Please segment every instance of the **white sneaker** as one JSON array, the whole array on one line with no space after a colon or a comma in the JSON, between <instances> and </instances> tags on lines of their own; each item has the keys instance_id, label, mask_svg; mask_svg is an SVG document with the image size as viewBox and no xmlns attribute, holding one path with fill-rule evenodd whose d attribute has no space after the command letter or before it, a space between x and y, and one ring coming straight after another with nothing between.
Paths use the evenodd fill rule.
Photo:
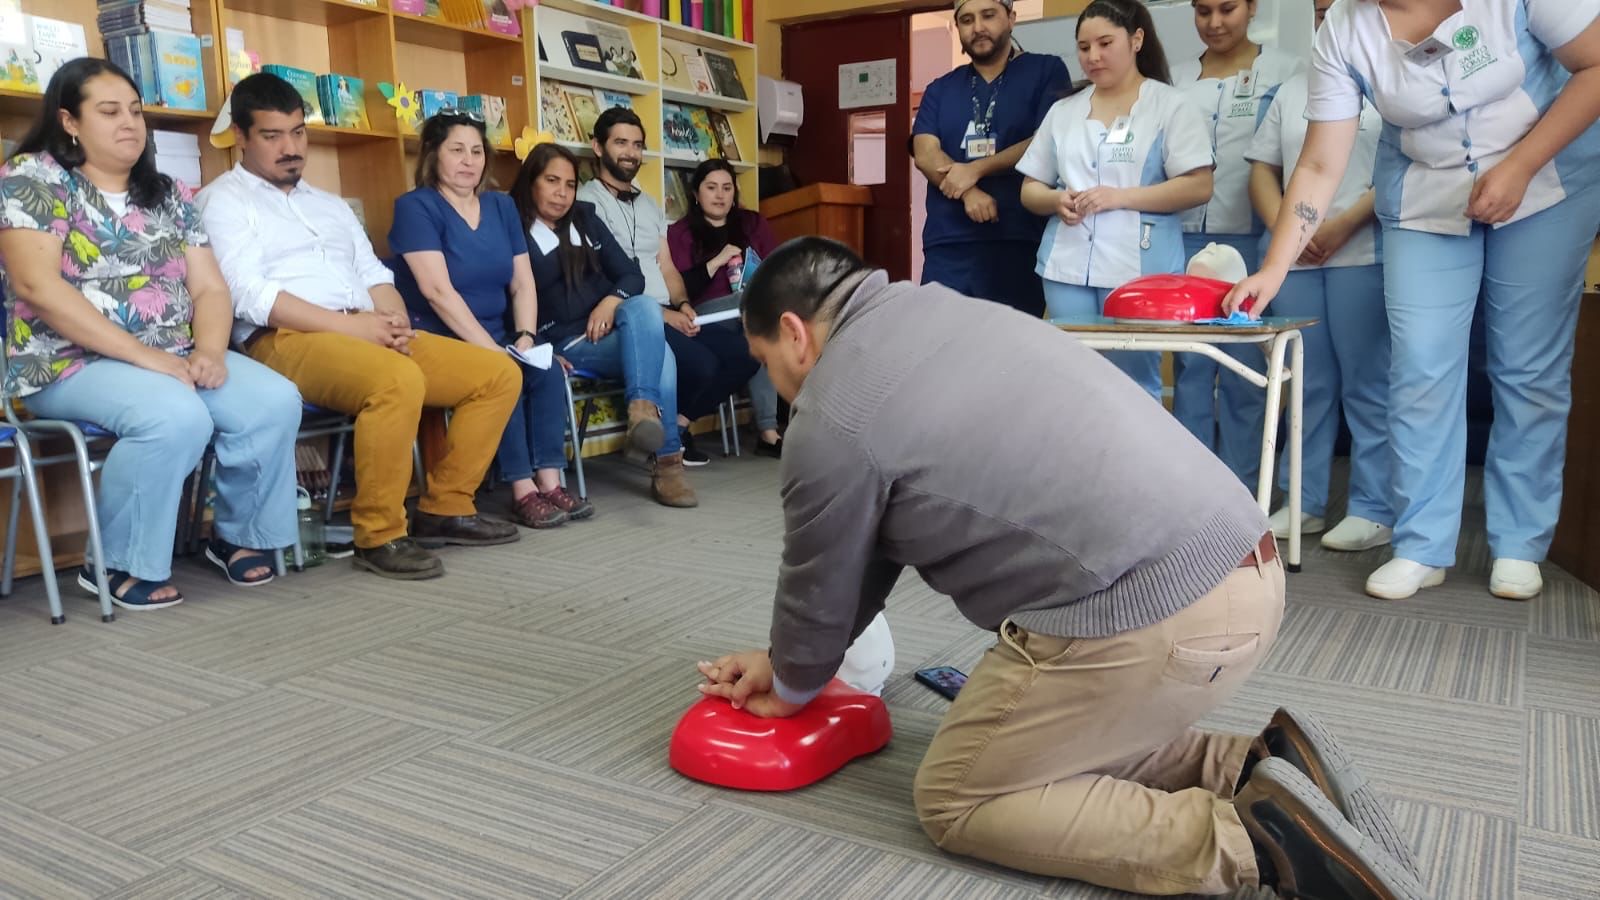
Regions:
<instances>
[{"instance_id":1,"label":"white sneaker","mask_svg":"<svg viewBox=\"0 0 1600 900\"><path fill-rule=\"evenodd\" d=\"M1275 537L1279 539L1288 539L1290 535L1290 513L1288 507L1284 507L1273 513L1269 518L1269 526ZM1320 534L1326 527L1324 518L1302 513L1301 530L1302 535Z\"/></svg>"},{"instance_id":2,"label":"white sneaker","mask_svg":"<svg viewBox=\"0 0 1600 900\"><path fill-rule=\"evenodd\" d=\"M1372 573L1366 581L1365 590L1368 595L1380 599L1395 601L1411 598L1419 589L1441 585L1445 579L1446 569L1428 566L1408 559L1394 558Z\"/></svg>"},{"instance_id":3,"label":"white sneaker","mask_svg":"<svg viewBox=\"0 0 1600 900\"><path fill-rule=\"evenodd\" d=\"M1538 563L1512 559L1496 559L1493 564L1490 580L1490 590L1493 595L1503 599L1523 601L1534 599L1542 590L1542 577Z\"/></svg>"},{"instance_id":4,"label":"white sneaker","mask_svg":"<svg viewBox=\"0 0 1600 900\"><path fill-rule=\"evenodd\" d=\"M1392 540L1393 529L1354 515L1346 517L1321 538L1321 547L1330 550L1344 552L1360 552L1388 544Z\"/></svg>"}]
</instances>

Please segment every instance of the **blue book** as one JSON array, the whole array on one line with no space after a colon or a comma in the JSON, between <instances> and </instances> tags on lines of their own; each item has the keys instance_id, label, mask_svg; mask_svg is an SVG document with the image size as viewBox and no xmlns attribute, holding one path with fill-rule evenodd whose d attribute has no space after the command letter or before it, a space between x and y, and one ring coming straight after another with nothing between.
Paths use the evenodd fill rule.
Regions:
<instances>
[{"instance_id":1,"label":"blue book","mask_svg":"<svg viewBox=\"0 0 1600 900\"><path fill-rule=\"evenodd\" d=\"M205 81L201 65L201 41L196 35L154 31L149 36L153 44L158 92L161 104L173 109L202 110L207 109Z\"/></svg>"}]
</instances>

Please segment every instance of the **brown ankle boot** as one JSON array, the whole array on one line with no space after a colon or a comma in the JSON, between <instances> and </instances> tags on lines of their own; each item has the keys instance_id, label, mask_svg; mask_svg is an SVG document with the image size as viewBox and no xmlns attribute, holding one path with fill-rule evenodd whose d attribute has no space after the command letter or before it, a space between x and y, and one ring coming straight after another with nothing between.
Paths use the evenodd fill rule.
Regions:
<instances>
[{"instance_id":1,"label":"brown ankle boot","mask_svg":"<svg viewBox=\"0 0 1600 900\"><path fill-rule=\"evenodd\" d=\"M698 506L698 501L692 485L688 481L683 463L682 452L670 456L658 457L655 462L652 477L652 497L661 505L677 508L692 508Z\"/></svg>"},{"instance_id":2,"label":"brown ankle boot","mask_svg":"<svg viewBox=\"0 0 1600 900\"><path fill-rule=\"evenodd\" d=\"M628 402L626 437L627 444L637 452L643 454L654 454L661 448L665 435L658 408L648 400L639 399Z\"/></svg>"}]
</instances>

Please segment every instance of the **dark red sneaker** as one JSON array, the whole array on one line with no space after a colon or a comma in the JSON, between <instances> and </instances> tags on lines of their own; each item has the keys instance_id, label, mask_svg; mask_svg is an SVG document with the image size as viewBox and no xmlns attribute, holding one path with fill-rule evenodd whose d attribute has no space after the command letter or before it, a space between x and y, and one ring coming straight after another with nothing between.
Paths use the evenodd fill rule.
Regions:
<instances>
[{"instance_id":1,"label":"dark red sneaker","mask_svg":"<svg viewBox=\"0 0 1600 900\"><path fill-rule=\"evenodd\" d=\"M575 496L566 491L564 487L558 487L548 492L541 492L540 496L548 503L566 514L567 519L575 521L585 519L594 515L595 509L593 505L586 500Z\"/></svg>"},{"instance_id":2,"label":"dark red sneaker","mask_svg":"<svg viewBox=\"0 0 1600 900\"><path fill-rule=\"evenodd\" d=\"M566 512L549 502L544 495L536 491L514 501L514 514L518 523L531 529L544 529L556 527L566 522L569 517Z\"/></svg>"}]
</instances>

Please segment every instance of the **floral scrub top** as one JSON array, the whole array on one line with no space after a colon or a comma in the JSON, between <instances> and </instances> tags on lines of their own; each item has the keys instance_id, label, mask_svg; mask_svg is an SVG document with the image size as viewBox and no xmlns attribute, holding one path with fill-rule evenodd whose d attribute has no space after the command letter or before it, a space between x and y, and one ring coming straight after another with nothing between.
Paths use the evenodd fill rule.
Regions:
<instances>
[{"instance_id":1,"label":"floral scrub top","mask_svg":"<svg viewBox=\"0 0 1600 900\"><path fill-rule=\"evenodd\" d=\"M118 216L97 188L78 172L63 169L49 153L17 155L0 168L0 229L26 229L48 233L62 239L62 278L80 291L99 312L150 347L181 355L192 349L192 302L186 287L186 248L210 246L188 188L177 182L165 202L153 210L129 204L126 214ZM14 394L24 397L71 375L99 357L54 333L16 293L9 279L2 279L7 317L7 379Z\"/></svg>"}]
</instances>

